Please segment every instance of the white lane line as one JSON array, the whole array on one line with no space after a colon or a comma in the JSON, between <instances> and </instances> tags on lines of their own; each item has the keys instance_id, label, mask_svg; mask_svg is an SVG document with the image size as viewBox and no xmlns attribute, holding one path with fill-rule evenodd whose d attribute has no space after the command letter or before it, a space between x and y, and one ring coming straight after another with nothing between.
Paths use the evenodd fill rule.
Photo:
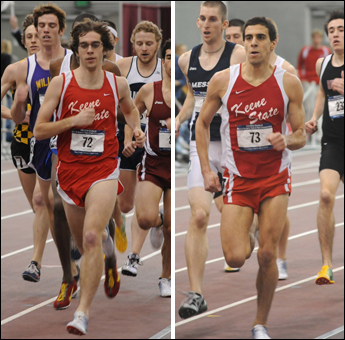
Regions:
<instances>
[{"instance_id":1,"label":"white lane line","mask_svg":"<svg viewBox=\"0 0 345 340\"><path fill-rule=\"evenodd\" d=\"M169 326L167 327L161 331L149 338L150 339L160 339L162 338L171 332L171 326Z\"/></svg>"},{"instance_id":2,"label":"white lane line","mask_svg":"<svg viewBox=\"0 0 345 340\"><path fill-rule=\"evenodd\" d=\"M1 193L2 194L8 193L16 191L23 190L21 186L19 187L15 187L10 189L2 190Z\"/></svg>"},{"instance_id":3,"label":"white lane line","mask_svg":"<svg viewBox=\"0 0 345 340\"><path fill-rule=\"evenodd\" d=\"M317 231L319 230L315 229L313 230L295 235L288 238L289 241L292 240L313 234L319 232ZM214 263L220 261L224 261L224 257L223 256L218 258L210 260L205 262L205 264L209 264ZM175 270L175 273L179 273L187 270L187 267L183 267L183 268ZM344 226L344 222L343 222L335 225L335 228L337 228L341 226ZM257 252L258 248L259 247L255 247L253 250L253 253ZM220 224L216 224L209 227L215 228L214 227L220 226ZM180 233L179 235L175 235L177 236L181 236L182 233ZM184 232L183 234L185 234L188 232Z\"/></svg>"},{"instance_id":4,"label":"white lane line","mask_svg":"<svg viewBox=\"0 0 345 340\"><path fill-rule=\"evenodd\" d=\"M3 175L12 173L17 172L17 169L9 169L11 170L7 170L1 171L1 177Z\"/></svg>"},{"instance_id":5,"label":"white lane line","mask_svg":"<svg viewBox=\"0 0 345 340\"><path fill-rule=\"evenodd\" d=\"M28 209L30 210L27 210L17 213L1 217L1 220L4 220L20 216L28 214L33 212L32 209Z\"/></svg>"},{"instance_id":6,"label":"white lane line","mask_svg":"<svg viewBox=\"0 0 345 340\"><path fill-rule=\"evenodd\" d=\"M25 310L7 318L1 321L1 326L14 320L20 317L39 309L40 308L48 305L56 300L57 296L54 297L43 302L39 304L29 308ZM148 255L141 258L141 261L144 261L153 257L157 255L161 254L161 249L157 251L152 253ZM100 282L101 282L105 279L105 275L104 274L101 278ZM119 274L121 271L122 267L118 269Z\"/></svg>"},{"instance_id":7,"label":"white lane line","mask_svg":"<svg viewBox=\"0 0 345 340\"><path fill-rule=\"evenodd\" d=\"M23 252L28 250L33 249L34 246L32 245L29 246L18 250L1 256L1 260L6 258ZM46 244L50 243L54 240L52 239L48 239L46 242Z\"/></svg>"},{"instance_id":8,"label":"white lane line","mask_svg":"<svg viewBox=\"0 0 345 340\"><path fill-rule=\"evenodd\" d=\"M236 302L204 313L198 315L179 322L175 323L175 327L177 327L185 324L194 321L212 314L215 314L228 309L238 306L257 299L257 295L250 297ZM287 285L282 287L280 287L275 290L276 293L293 287L316 279L317 275L310 277ZM344 270L344 266L343 266L333 270L334 273L339 271Z\"/></svg>"},{"instance_id":9,"label":"white lane line","mask_svg":"<svg viewBox=\"0 0 345 340\"><path fill-rule=\"evenodd\" d=\"M320 336L315 338L316 339L327 339L344 331L344 326L342 326L329 332Z\"/></svg>"}]
</instances>

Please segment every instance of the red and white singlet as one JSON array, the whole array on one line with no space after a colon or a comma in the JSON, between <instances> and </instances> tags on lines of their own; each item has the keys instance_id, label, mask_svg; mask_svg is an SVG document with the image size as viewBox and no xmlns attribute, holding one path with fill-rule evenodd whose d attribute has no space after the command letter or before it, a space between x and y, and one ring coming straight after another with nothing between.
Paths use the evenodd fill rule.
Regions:
<instances>
[{"instance_id":1,"label":"red and white singlet","mask_svg":"<svg viewBox=\"0 0 345 340\"><path fill-rule=\"evenodd\" d=\"M222 144L222 166L230 172L238 176L246 178L264 178L280 173L285 169L291 165L291 152L287 148L281 152L274 150L266 138L271 132L279 132L284 135L288 135L288 128L286 122L288 99L283 86L283 76L286 71L281 68L276 66L271 77L257 87L253 86L245 81L241 75L241 69L242 65L238 64L230 67L230 79L228 89L222 100L222 124L221 128Z\"/></svg>"},{"instance_id":2,"label":"red and white singlet","mask_svg":"<svg viewBox=\"0 0 345 340\"><path fill-rule=\"evenodd\" d=\"M77 114L82 110L89 108L94 108L96 113L93 123L91 125L81 128L76 128L68 130L59 135L57 146L58 148L59 161L65 163L98 163L106 159L116 159L118 154L118 142L116 137L117 129L117 109L119 102L115 75L109 72L104 71L104 82L102 88L97 90L80 88L72 71L63 74L64 79L62 92L59 106L56 112L56 120L63 119Z\"/></svg>"}]
</instances>

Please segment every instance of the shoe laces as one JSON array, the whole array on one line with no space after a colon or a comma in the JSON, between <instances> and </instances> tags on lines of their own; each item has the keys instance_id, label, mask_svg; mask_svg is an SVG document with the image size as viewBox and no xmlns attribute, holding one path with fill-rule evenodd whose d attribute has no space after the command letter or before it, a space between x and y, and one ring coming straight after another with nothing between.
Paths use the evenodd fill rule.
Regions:
<instances>
[{"instance_id":1,"label":"shoe laces","mask_svg":"<svg viewBox=\"0 0 345 340\"><path fill-rule=\"evenodd\" d=\"M68 289L68 283L63 282L60 290L61 291L58 297L57 301L63 301L66 295L66 293Z\"/></svg>"},{"instance_id":2,"label":"shoe laces","mask_svg":"<svg viewBox=\"0 0 345 340\"><path fill-rule=\"evenodd\" d=\"M31 262L27 269L28 272L33 273L37 275L39 275L39 270L37 266L32 262Z\"/></svg>"},{"instance_id":3,"label":"shoe laces","mask_svg":"<svg viewBox=\"0 0 345 340\"><path fill-rule=\"evenodd\" d=\"M137 255L133 254L130 256L128 256L129 265L133 265L135 262L139 265L141 266L144 264L140 261L140 257L137 257Z\"/></svg>"},{"instance_id":4,"label":"shoe laces","mask_svg":"<svg viewBox=\"0 0 345 340\"><path fill-rule=\"evenodd\" d=\"M201 304L202 299L201 295L200 298L196 293L192 291L186 292L180 289L177 289L177 291L181 294L186 296L187 297L186 301L187 299L188 304L193 305L197 307Z\"/></svg>"}]
</instances>

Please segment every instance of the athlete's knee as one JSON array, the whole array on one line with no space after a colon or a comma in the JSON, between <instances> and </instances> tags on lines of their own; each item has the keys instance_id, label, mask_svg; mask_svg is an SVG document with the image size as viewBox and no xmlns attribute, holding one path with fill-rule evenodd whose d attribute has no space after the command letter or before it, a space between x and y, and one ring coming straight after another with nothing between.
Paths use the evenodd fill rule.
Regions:
<instances>
[{"instance_id":1,"label":"athlete's knee","mask_svg":"<svg viewBox=\"0 0 345 340\"><path fill-rule=\"evenodd\" d=\"M265 247L261 248L259 248L258 253L258 260L260 267L266 267L276 263L276 247L271 248Z\"/></svg>"},{"instance_id":2,"label":"athlete's knee","mask_svg":"<svg viewBox=\"0 0 345 340\"><path fill-rule=\"evenodd\" d=\"M333 206L335 200L335 196L327 189L323 189L321 192L320 197L320 203L324 204L322 205Z\"/></svg>"},{"instance_id":3,"label":"athlete's knee","mask_svg":"<svg viewBox=\"0 0 345 340\"><path fill-rule=\"evenodd\" d=\"M134 203L128 202L130 201L125 201L119 200L119 204L121 212L125 214L130 212L133 208L134 207Z\"/></svg>"},{"instance_id":4,"label":"athlete's knee","mask_svg":"<svg viewBox=\"0 0 345 340\"><path fill-rule=\"evenodd\" d=\"M137 214L137 220L139 225L141 229L147 230L151 228L152 227L156 227L155 224L156 219L155 217L148 214Z\"/></svg>"},{"instance_id":5,"label":"athlete's knee","mask_svg":"<svg viewBox=\"0 0 345 340\"><path fill-rule=\"evenodd\" d=\"M96 246L100 244L100 240L101 238L95 231L91 230L90 230L86 232L85 233L83 241L83 246L84 250L89 249L95 248Z\"/></svg>"},{"instance_id":6,"label":"athlete's knee","mask_svg":"<svg viewBox=\"0 0 345 340\"><path fill-rule=\"evenodd\" d=\"M45 205L44 198L41 192L34 192L32 200L33 208L34 206L34 211L37 212L45 208Z\"/></svg>"},{"instance_id":7,"label":"athlete's knee","mask_svg":"<svg viewBox=\"0 0 345 340\"><path fill-rule=\"evenodd\" d=\"M207 227L207 225L209 217L209 213L204 209L201 207L194 207L196 208L192 208L192 217L191 217L195 225L198 229L201 229Z\"/></svg>"},{"instance_id":8,"label":"athlete's knee","mask_svg":"<svg viewBox=\"0 0 345 340\"><path fill-rule=\"evenodd\" d=\"M235 252L231 250L227 250L229 251L224 251L224 257L226 262L230 267L235 268L239 268L243 266L245 262L246 258L245 254L241 252Z\"/></svg>"}]
</instances>

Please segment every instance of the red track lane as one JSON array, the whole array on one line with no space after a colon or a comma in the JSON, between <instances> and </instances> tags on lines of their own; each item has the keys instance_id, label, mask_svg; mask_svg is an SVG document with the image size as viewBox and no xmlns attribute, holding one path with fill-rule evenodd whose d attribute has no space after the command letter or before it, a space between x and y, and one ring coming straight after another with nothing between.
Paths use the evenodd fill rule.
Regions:
<instances>
[{"instance_id":1,"label":"red track lane","mask_svg":"<svg viewBox=\"0 0 345 340\"><path fill-rule=\"evenodd\" d=\"M334 243L333 258L334 268L339 270L334 273L335 285L317 286L313 278L321 268L321 256L317 232L316 219L318 204L302 207L296 206L310 202L318 201L319 197L318 169L319 151L303 152L293 153L293 169L292 174L293 188L289 203L288 214L291 222L290 237L308 232L313 232L289 241L287 253L289 279L278 282L277 288L287 288L276 292L274 298L268 321L268 334L274 339L312 339L327 333L344 325L344 197L344 185L340 184L337 194L340 198L336 200L334 212L336 224L340 224L336 229ZM255 282L258 268L256 250L251 257L238 273L223 273L224 261L220 260L212 263L206 264L203 283L203 294L207 302L209 315L203 314L185 321L178 316L178 309L185 296L176 293L176 339L246 339L251 338L251 330L256 312L256 293ZM188 205L187 191L178 189L187 185L186 170L176 177L176 234L187 231L191 210L178 208ZM189 282L186 270L178 271L186 267L184 251L185 235L176 237L176 259L176 288L189 291ZM207 261L223 257L218 226L208 230L209 252ZM209 225L220 224L220 215L213 203ZM334 339L343 338L344 331L330 337ZM305 185L312 180L317 183ZM226 306L223 310L216 310Z\"/></svg>"},{"instance_id":2,"label":"red track lane","mask_svg":"<svg viewBox=\"0 0 345 340\"><path fill-rule=\"evenodd\" d=\"M26 282L22 279L21 274L30 261L33 250L28 250L8 257L1 260L1 338L14 339L18 338L35 339L39 338L64 339L75 339L75 335L70 335L66 330L67 323L71 321L78 304L79 296L73 300L71 306L65 311L54 311L53 302L43 303L56 297L60 288L62 272L55 244L52 242L47 244L44 253L41 274L41 281L37 283ZM138 276L134 278L121 275L121 285L119 293L114 299L110 300L105 296L102 279L90 309L89 331L84 338L110 338L114 339L135 338L149 338L154 336L171 325L171 299L159 297L158 279L161 273L161 258L160 253L143 261L144 265L138 269ZM4 220L3 217L31 209L21 189L11 192L1 194L1 256L32 245L32 230L33 212ZM17 174L13 170L13 162L1 162L1 191L21 186ZM118 267L124 264L129 251L131 236L130 227L131 217L128 217L126 230L129 241L129 246L124 254L117 252ZM4 324L5 320L42 303L43 306ZM151 247L150 243L147 239L144 245L141 256L148 256L154 252ZM170 338L169 332L164 338Z\"/></svg>"}]
</instances>

